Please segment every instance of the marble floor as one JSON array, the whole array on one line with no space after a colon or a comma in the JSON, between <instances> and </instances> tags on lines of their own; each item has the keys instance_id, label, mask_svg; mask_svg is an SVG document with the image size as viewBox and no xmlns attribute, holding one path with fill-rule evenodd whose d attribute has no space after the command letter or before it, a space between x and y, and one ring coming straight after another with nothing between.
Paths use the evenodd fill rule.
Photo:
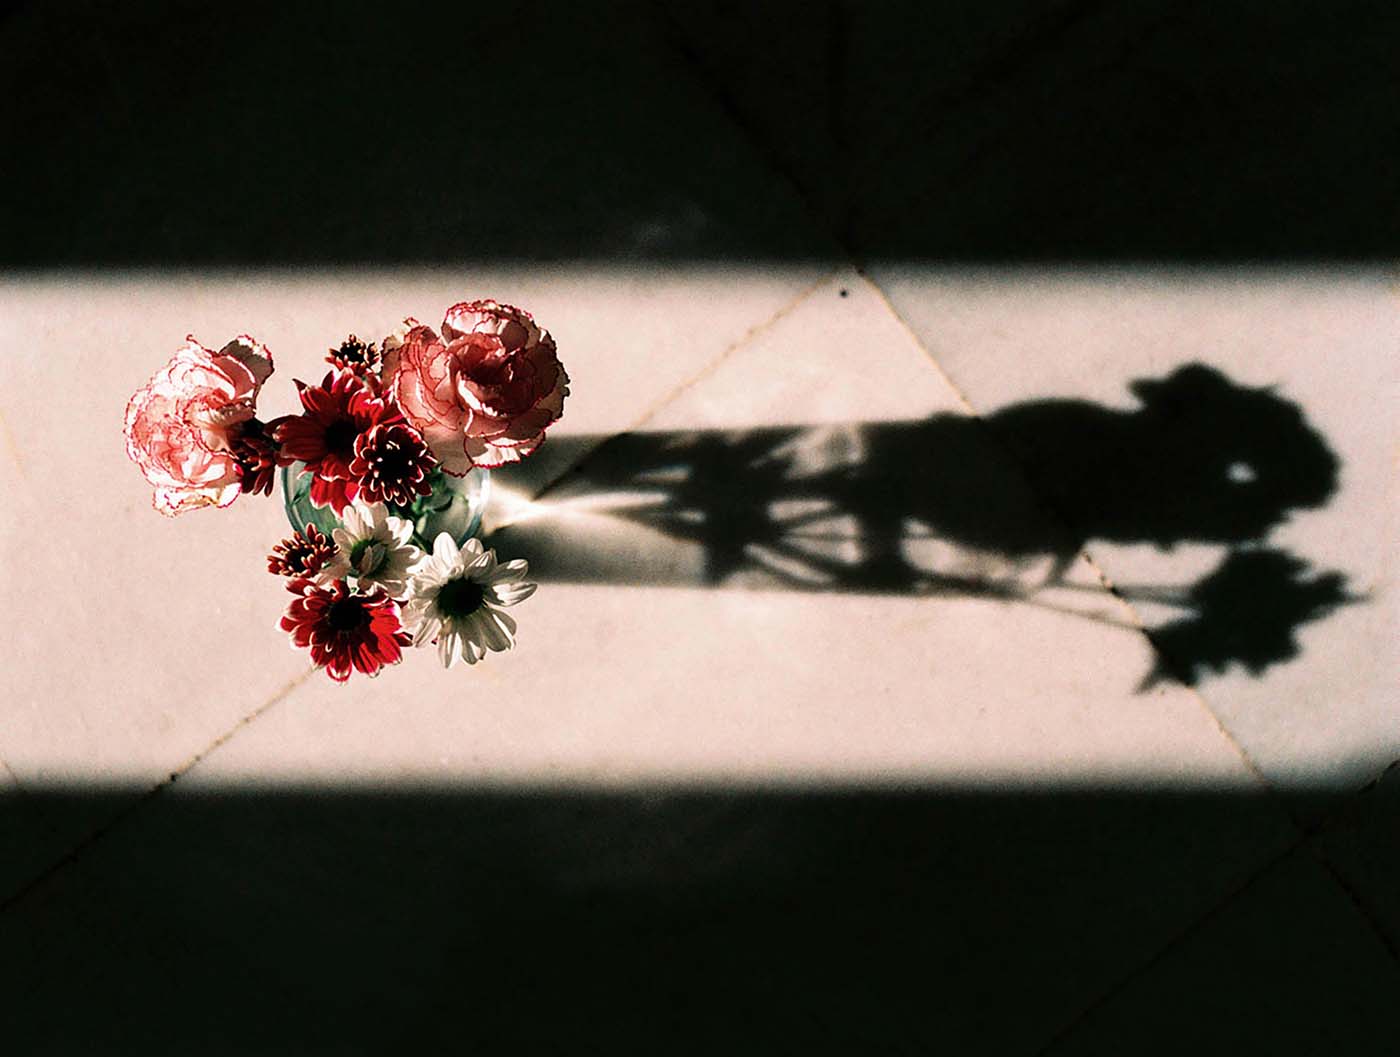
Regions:
<instances>
[{"instance_id":1,"label":"marble floor","mask_svg":"<svg viewBox=\"0 0 1400 1057\"><path fill-rule=\"evenodd\" d=\"M497 1052L501 1053L1358 1053L1400 1030L1400 714L1396 587L1400 238L1372 172L1396 144L1395 85L1369 71L1380 4L1303 27L1294 13L1187 15L1170 4L1006 3L993 18L955 7L713 3L485 9L471 25L409 13L337 20L256 3L237 14L155 2L90 19L82 4L20 5L0 22L11 109L0 135L31 145L28 164L7 174L0 256L0 538L7 588L0 704L0 1051L17 1054ZM211 347L250 332L277 358L259 413L285 414L344 334L379 335L471 296L522 305L554 334L573 383L564 415L537 456L494 475L486 543L529 562L541 589L520 607L517 648L446 672L426 650L374 678L335 685L277 627L286 598L264 560L288 525L273 497L162 519L121 443L125 400L191 333ZM1246 40L1268 45L1258 65L1225 61ZM437 32L435 59L404 57Z\"/></svg>"}]
</instances>

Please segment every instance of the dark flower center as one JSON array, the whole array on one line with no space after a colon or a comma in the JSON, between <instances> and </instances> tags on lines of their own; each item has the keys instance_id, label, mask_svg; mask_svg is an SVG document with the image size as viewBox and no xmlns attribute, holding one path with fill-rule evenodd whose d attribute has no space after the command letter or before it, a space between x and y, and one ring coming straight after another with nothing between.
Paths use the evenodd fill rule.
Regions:
<instances>
[{"instance_id":1,"label":"dark flower center","mask_svg":"<svg viewBox=\"0 0 1400 1057\"><path fill-rule=\"evenodd\" d=\"M464 577L450 581L441 588L437 598L437 607L447 617L461 617L469 615L480 608L484 599L484 589L477 583Z\"/></svg>"},{"instance_id":2,"label":"dark flower center","mask_svg":"<svg viewBox=\"0 0 1400 1057\"><path fill-rule=\"evenodd\" d=\"M337 420L326 427L324 436L326 449L331 453L340 455L348 459L353 456L354 443L359 433L357 425L353 419L346 417Z\"/></svg>"},{"instance_id":3,"label":"dark flower center","mask_svg":"<svg viewBox=\"0 0 1400 1057\"><path fill-rule=\"evenodd\" d=\"M313 574L321 569L335 553L328 538L312 524L308 524L305 529L278 543L268 558L268 571L275 574L293 576Z\"/></svg>"},{"instance_id":4,"label":"dark flower center","mask_svg":"<svg viewBox=\"0 0 1400 1057\"><path fill-rule=\"evenodd\" d=\"M319 562L314 570L311 566L315 553L309 545L303 545L288 551L285 561L290 571L297 573L313 573L319 569Z\"/></svg>"},{"instance_id":5,"label":"dark flower center","mask_svg":"<svg viewBox=\"0 0 1400 1057\"><path fill-rule=\"evenodd\" d=\"M373 466L373 472L390 479L396 479L403 476L416 467L416 453L406 449L393 440L388 440L380 443L374 450L369 460Z\"/></svg>"},{"instance_id":6,"label":"dark flower center","mask_svg":"<svg viewBox=\"0 0 1400 1057\"><path fill-rule=\"evenodd\" d=\"M336 349L331 349L327 359L336 364L354 369L377 369L379 360L379 351L374 343L365 343L352 334Z\"/></svg>"},{"instance_id":7,"label":"dark flower center","mask_svg":"<svg viewBox=\"0 0 1400 1057\"><path fill-rule=\"evenodd\" d=\"M353 631L368 622L368 614L359 599L343 599L333 602L327 611L325 619L327 624L333 631L342 632Z\"/></svg>"}]
</instances>

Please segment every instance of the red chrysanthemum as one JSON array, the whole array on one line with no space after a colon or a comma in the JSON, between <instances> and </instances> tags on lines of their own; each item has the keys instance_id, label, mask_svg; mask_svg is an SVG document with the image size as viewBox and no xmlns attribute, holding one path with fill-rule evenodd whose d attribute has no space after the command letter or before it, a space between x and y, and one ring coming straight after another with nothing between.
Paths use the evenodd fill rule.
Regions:
<instances>
[{"instance_id":1,"label":"red chrysanthemum","mask_svg":"<svg viewBox=\"0 0 1400 1057\"><path fill-rule=\"evenodd\" d=\"M400 418L396 409L369 390L362 380L349 371L330 371L318 387L296 382L304 411L302 415L288 418L277 424L274 436L280 447L278 462L284 466L300 460L314 476L309 496L316 506L330 505L340 515L355 497L358 487L349 468L355 454L355 444L360 435L381 422Z\"/></svg>"},{"instance_id":2,"label":"red chrysanthemum","mask_svg":"<svg viewBox=\"0 0 1400 1057\"><path fill-rule=\"evenodd\" d=\"M230 450L238 465L241 491L246 494L271 494L277 459L277 445L270 434L268 425L255 418L244 423L230 442Z\"/></svg>"},{"instance_id":3,"label":"red chrysanthemum","mask_svg":"<svg viewBox=\"0 0 1400 1057\"><path fill-rule=\"evenodd\" d=\"M313 662L337 682L345 682L354 669L373 677L382 667L401 661L402 648L411 644L411 636L403 630L399 606L379 587L365 593L351 590L344 581L334 581L327 587L318 586L309 579L296 579L289 584L289 589L297 595L280 622L281 627L290 633L295 646L309 649Z\"/></svg>"},{"instance_id":4,"label":"red chrysanthemum","mask_svg":"<svg viewBox=\"0 0 1400 1057\"><path fill-rule=\"evenodd\" d=\"M312 577L319 572L335 557L336 547L330 538L313 524L307 524L304 530L295 533L277 544L268 556L268 572L289 577Z\"/></svg>"},{"instance_id":5,"label":"red chrysanthemum","mask_svg":"<svg viewBox=\"0 0 1400 1057\"><path fill-rule=\"evenodd\" d=\"M350 465L350 471L359 485L359 495L363 500L407 506L413 502L414 496L432 495L432 485L428 478L437 463L418 432L404 423L386 423L375 426L359 436L355 444L355 456Z\"/></svg>"}]
</instances>

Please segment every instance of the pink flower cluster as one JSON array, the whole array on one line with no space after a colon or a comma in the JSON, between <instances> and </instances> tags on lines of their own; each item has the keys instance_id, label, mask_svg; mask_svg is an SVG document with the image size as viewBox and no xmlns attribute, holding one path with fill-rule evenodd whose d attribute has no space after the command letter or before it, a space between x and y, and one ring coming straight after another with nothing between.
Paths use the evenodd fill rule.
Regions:
<instances>
[{"instance_id":1,"label":"pink flower cluster","mask_svg":"<svg viewBox=\"0 0 1400 1057\"><path fill-rule=\"evenodd\" d=\"M302 411L266 421L257 418L257 399L274 366L267 348L243 334L215 352L192 338L127 403L124 432L128 454L154 488L154 506L167 517L208 506L227 507L242 493L270 493L276 468L304 464L312 505L324 507L379 536L352 541L336 528L335 541L312 525L300 526L268 556L269 571L285 576L294 598L280 624L337 682L357 671L371 675L400 659L402 648L415 642L404 625L400 602L407 599L406 562L433 544L412 536L409 507L430 494L438 472L464 477L473 467L496 468L533 454L562 413L569 382L552 338L524 310L487 300L458 303L446 312L440 334L414 320L376 345L351 336L327 356L330 368L316 384L295 381ZM473 633L472 613L451 610L463 597L486 598L484 592L456 588L444 595L447 623L461 636ZM494 557L471 566L475 575L496 575ZM477 654L462 645L468 661Z\"/></svg>"},{"instance_id":2,"label":"pink flower cluster","mask_svg":"<svg viewBox=\"0 0 1400 1057\"><path fill-rule=\"evenodd\" d=\"M271 466L303 462L313 476L312 501L340 513L356 496L403 505L428 491L424 481L435 467L460 477L476 466L493 468L528 457L543 442L546 430L561 416L569 382L552 338L523 310L487 300L459 303L447 311L440 334L410 318L400 334L368 346L352 336L328 357L332 367L317 385L296 382L303 413L263 422L255 417L258 392L274 368L270 352L250 337L240 336L215 353L190 337L170 362L133 396L127 407L125 429L128 454L155 488L155 508L169 516L206 506L227 507L243 492L271 490Z\"/></svg>"}]
</instances>

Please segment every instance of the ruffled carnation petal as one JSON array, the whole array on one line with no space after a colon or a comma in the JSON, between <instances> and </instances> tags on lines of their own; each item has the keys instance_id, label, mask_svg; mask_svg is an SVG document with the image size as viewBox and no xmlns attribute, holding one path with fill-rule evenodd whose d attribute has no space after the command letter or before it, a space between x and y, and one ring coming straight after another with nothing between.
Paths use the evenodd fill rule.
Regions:
<instances>
[{"instance_id":1,"label":"ruffled carnation petal","mask_svg":"<svg viewBox=\"0 0 1400 1057\"><path fill-rule=\"evenodd\" d=\"M196 489L156 487L153 497L153 505L157 511L167 516L172 516L209 506L224 508L230 506L241 493L241 484L236 481L220 486L210 486Z\"/></svg>"},{"instance_id":2,"label":"ruffled carnation petal","mask_svg":"<svg viewBox=\"0 0 1400 1057\"><path fill-rule=\"evenodd\" d=\"M444 335L449 341L469 333L490 333L500 336L509 348L524 348L539 341L544 334L527 311L492 300L491 299L457 303L445 312L443 327Z\"/></svg>"},{"instance_id":3,"label":"ruffled carnation petal","mask_svg":"<svg viewBox=\"0 0 1400 1057\"><path fill-rule=\"evenodd\" d=\"M127 453L154 488L153 502L158 512L170 516L207 506L228 507L237 497L246 473L235 450L247 423L254 421L257 392L272 369L271 357L262 346L243 335L217 354L202 346L191 336L160 371L135 393L127 405L124 426Z\"/></svg>"},{"instance_id":4,"label":"ruffled carnation petal","mask_svg":"<svg viewBox=\"0 0 1400 1057\"><path fill-rule=\"evenodd\" d=\"M238 336L221 349L218 356L235 360L243 366L251 376L255 394L275 370L272 355L266 347L245 334Z\"/></svg>"},{"instance_id":5,"label":"ruffled carnation petal","mask_svg":"<svg viewBox=\"0 0 1400 1057\"><path fill-rule=\"evenodd\" d=\"M467 456L473 464L486 469L493 469L521 461L534 453L543 442L544 438L541 434L533 442L511 446L503 446L475 437L466 437L464 445Z\"/></svg>"},{"instance_id":6,"label":"ruffled carnation petal","mask_svg":"<svg viewBox=\"0 0 1400 1057\"><path fill-rule=\"evenodd\" d=\"M395 369L390 388L406 419L420 432L432 453L450 474L463 475L474 465L492 467L521 460L538 449L548 428L561 416L570 381L557 357L554 341L526 312L491 300L455 304L445 315L441 338L430 328L414 323L385 361Z\"/></svg>"}]
</instances>

